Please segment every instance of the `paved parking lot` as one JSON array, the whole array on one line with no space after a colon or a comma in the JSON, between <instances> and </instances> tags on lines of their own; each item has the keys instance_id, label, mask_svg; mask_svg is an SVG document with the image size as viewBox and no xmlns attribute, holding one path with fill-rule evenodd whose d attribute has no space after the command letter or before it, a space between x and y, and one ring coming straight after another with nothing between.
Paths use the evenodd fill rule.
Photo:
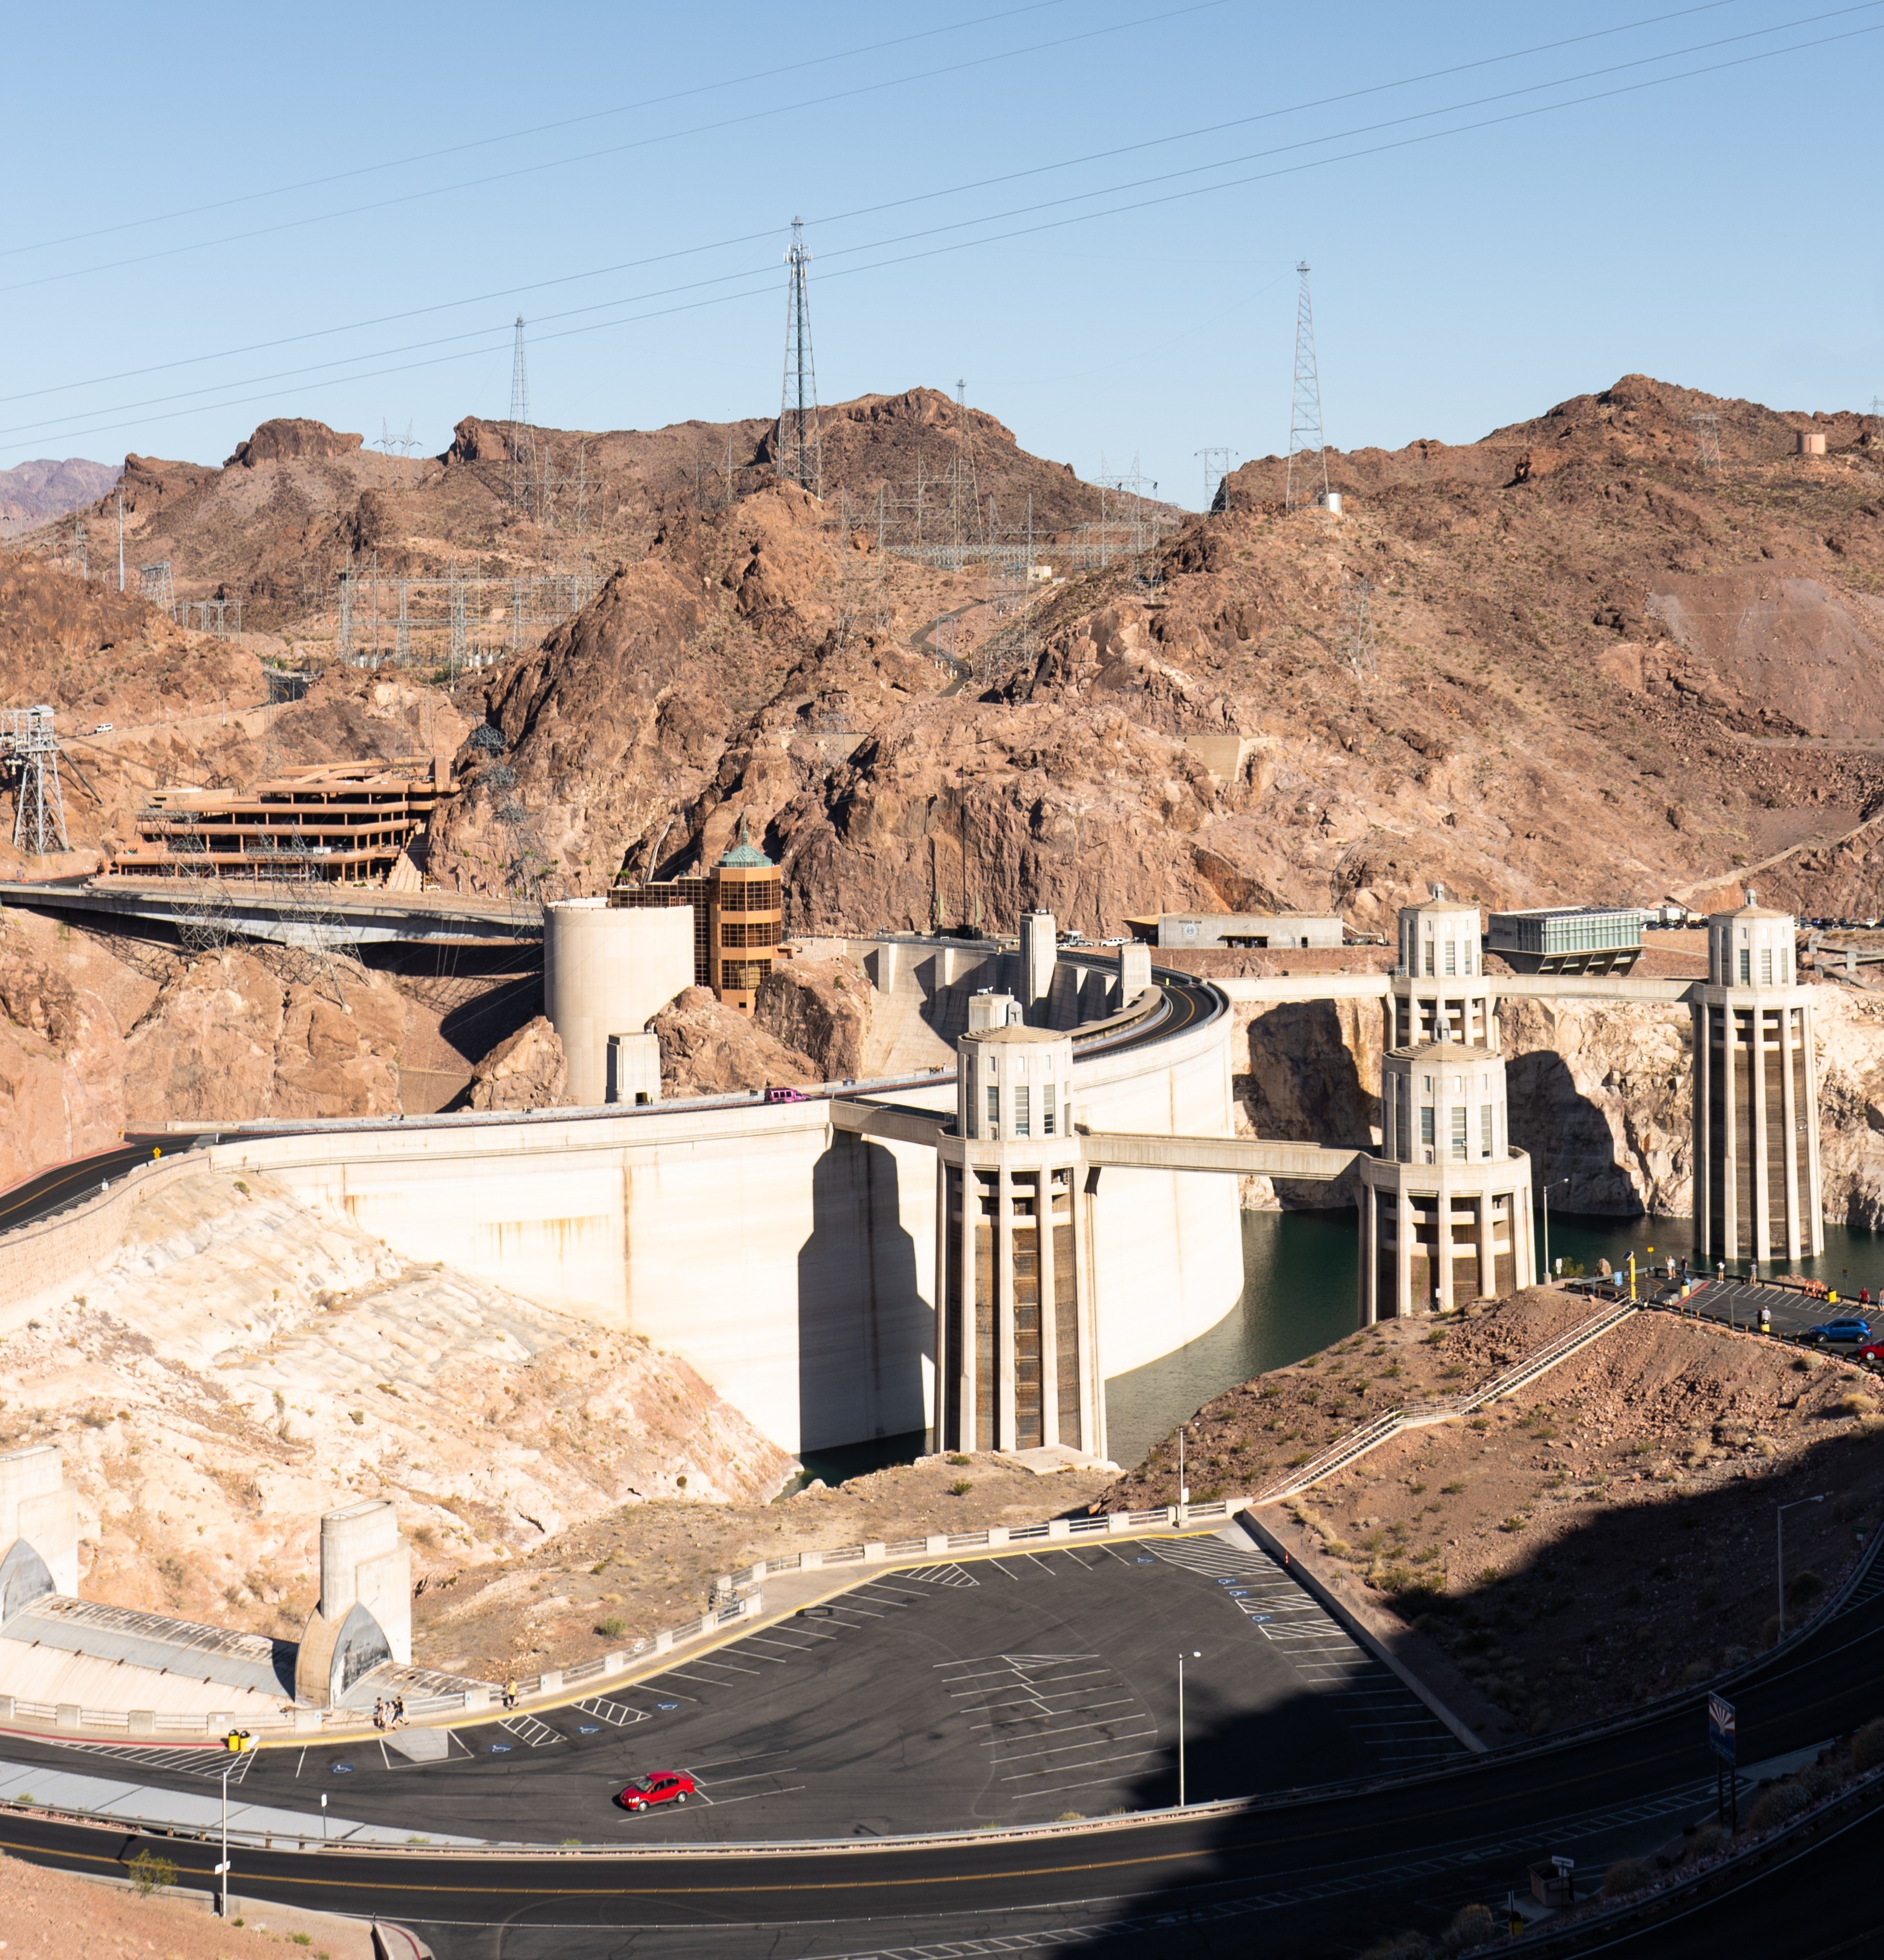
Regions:
<instances>
[{"instance_id":1,"label":"paved parking lot","mask_svg":"<svg viewBox=\"0 0 1884 1960\"><path fill-rule=\"evenodd\" d=\"M511 1841L773 1838L874 1835L1014 1823L1162 1805L1176 1799L1177 1657L1185 1656L1187 1789L1192 1801L1289 1788L1459 1759L1464 1748L1418 1698L1233 1526L1220 1534L1061 1546L877 1573L712 1652L681 1659L661 1675L557 1709L448 1731L411 1731L349 1746L269 1750L250 1760L244 1799L278 1809L316 1809L324 1790L336 1814L405 1829ZM698 1780L698 1799L630 1818L610 1801L629 1777L656 1769L683 1769ZM155 1761L138 1770L151 1783L167 1779Z\"/></svg>"},{"instance_id":2,"label":"paved parking lot","mask_svg":"<svg viewBox=\"0 0 1884 1960\"><path fill-rule=\"evenodd\" d=\"M1670 1309L1695 1313L1701 1318L1742 1328L1758 1328L1761 1308L1771 1313L1772 1331L1781 1336L1795 1336L1817 1325L1836 1319L1856 1317L1869 1320L1875 1335L1884 1332L1884 1305L1860 1305L1842 1295L1836 1303L1805 1297L1793 1290L1731 1279L1712 1281L1685 1302L1669 1302ZM1832 1351L1853 1352L1857 1344L1847 1343L1832 1346Z\"/></svg>"}]
</instances>

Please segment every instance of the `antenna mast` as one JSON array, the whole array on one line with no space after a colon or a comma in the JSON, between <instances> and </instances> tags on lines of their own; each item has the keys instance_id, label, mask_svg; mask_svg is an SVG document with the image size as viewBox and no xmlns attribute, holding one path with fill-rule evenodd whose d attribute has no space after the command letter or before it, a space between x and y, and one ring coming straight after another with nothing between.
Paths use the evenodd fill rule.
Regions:
<instances>
[{"instance_id":1,"label":"antenna mast","mask_svg":"<svg viewBox=\"0 0 1884 1960\"><path fill-rule=\"evenodd\" d=\"M1286 508L1291 511L1324 501L1328 493L1323 428L1310 284L1310 266L1300 261L1297 269L1300 277L1290 440L1286 491Z\"/></svg>"},{"instance_id":2,"label":"antenna mast","mask_svg":"<svg viewBox=\"0 0 1884 1960\"><path fill-rule=\"evenodd\" d=\"M814 496L822 497L822 455L808 301L807 269L812 257L803 244L801 218L792 220L792 243L784 258L789 271L788 319L777 467L781 479L795 482Z\"/></svg>"}]
</instances>

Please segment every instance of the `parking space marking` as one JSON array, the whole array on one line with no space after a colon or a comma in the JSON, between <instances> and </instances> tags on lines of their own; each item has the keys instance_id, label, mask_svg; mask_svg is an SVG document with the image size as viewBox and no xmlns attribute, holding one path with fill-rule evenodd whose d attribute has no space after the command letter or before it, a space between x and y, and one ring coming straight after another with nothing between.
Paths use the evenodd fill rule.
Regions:
<instances>
[{"instance_id":1,"label":"parking space marking","mask_svg":"<svg viewBox=\"0 0 1884 1960\"><path fill-rule=\"evenodd\" d=\"M498 1726L533 1749L559 1743L566 1739L558 1731L528 1714L515 1714L501 1720Z\"/></svg>"},{"instance_id":2,"label":"parking space marking","mask_svg":"<svg viewBox=\"0 0 1884 1960\"><path fill-rule=\"evenodd\" d=\"M948 1588L978 1587L981 1581L959 1563L912 1569L904 1573L902 1577L920 1583Z\"/></svg>"},{"instance_id":3,"label":"parking space marking","mask_svg":"<svg viewBox=\"0 0 1884 1960\"><path fill-rule=\"evenodd\" d=\"M230 1757L220 1748L168 1748L78 1741L65 1741L53 1736L40 1739L56 1746L110 1757L145 1768L221 1781ZM242 1783L254 1758L252 1752L237 1755L229 1771L231 1785Z\"/></svg>"},{"instance_id":4,"label":"parking space marking","mask_svg":"<svg viewBox=\"0 0 1884 1960\"><path fill-rule=\"evenodd\" d=\"M1356 1641L1265 1553L1214 1538L1182 1539L1152 1547L1157 1558L1217 1581L1225 1596L1307 1686L1326 1694L1341 1713L1351 1738L1387 1769L1421 1766L1459 1755L1463 1745L1388 1669Z\"/></svg>"},{"instance_id":5,"label":"parking space marking","mask_svg":"<svg viewBox=\"0 0 1884 1960\"><path fill-rule=\"evenodd\" d=\"M1066 1765L1062 1767L1094 1768L1111 1764L1140 1761L1149 1755L1160 1753L1157 1748L1147 1748L1100 1758L1077 1765ZM1046 1770L1039 1771L1020 1773L999 1779L1004 1783L1014 1783L1036 1780L1041 1777L1059 1774L1057 1771Z\"/></svg>"},{"instance_id":6,"label":"parking space marking","mask_svg":"<svg viewBox=\"0 0 1884 1960\"><path fill-rule=\"evenodd\" d=\"M572 1704L576 1711L595 1717L598 1720L618 1727L625 1727L648 1719L650 1712L629 1704L596 1696Z\"/></svg>"}]
</instances>

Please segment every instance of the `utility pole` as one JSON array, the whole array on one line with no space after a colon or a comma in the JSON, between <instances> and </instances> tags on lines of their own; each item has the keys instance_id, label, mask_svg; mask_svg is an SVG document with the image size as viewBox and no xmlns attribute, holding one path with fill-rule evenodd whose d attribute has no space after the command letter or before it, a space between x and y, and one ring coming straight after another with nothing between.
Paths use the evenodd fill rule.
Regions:
<instances>
[{"instance_id":1,"label":"utility pole","mask_svg":"<svg viewBox=\"0 0 1884 1960\"><path fill-rule=\"evenodd\" d=\"M1289 511L1322 502L1328 493L1323 425L1310 283L1310 265L1305 261L1298 262L1299 289L1285 507Z\"/></svg>"},{"instance_id":2,"label":"utility pole","mask_svg":"<svg viewBox=\"0 0 1884 1960\"><path fill-rule=\"evenodd\" d=\"M1688 417L1696 431L1695 462L1703 468L1718 467L1721 462L1717 414L1713 412L1696 412Z\"/></svg>"},{"instance_id":3,"label":"utility pole","mask_svg":"<svg viewBox=\"0 0 1884 1960\"><path fill-rule=\"evenodd\" d=\"M1185 1655L1181 1650L1177 1656L1178 1682L1178 1704L1177 1729L1179 1787L1178 1808L1185 1807L1187 1800L1184 1674ZM1201 1657L1200 1651L1193 1650L1189 1657L1194 1659Z\"/></svg>"},{"instance_id":4,"label":"utility pole","mask_svg":"<svg viewBox=\"0 0 1884 1960\"><path fill-rule=\"evenodd\" d=\"M795 482L814 496L823 497L821 445L808 301L807 268L812 257L803 243L803 219L795 217L792 221L792 243L784 258L789 269L787 331L776 469L781 480Z\"/></svg>"},{"instance_id":5,"label":"utility pole","mask_svg":"<svg viewBox=\"0 0 1884 1960\"><path fill-rule=\"evenodd\" d=\"M118 561L118 589L121 593L125 590L125 575L122 492L121 485L116 490L117 550Z\"/></svg>"},{"instance_id":6,"label":"utility pole","mask_svg":"<svg viewBox=\"0 0 1884 1960\"><path fill-rule=\"evenodd\" d=\"M1204 510L1214 509L1224 477L1227 475L1236 453L1227 447L1211 445L1194 453L1203 463L1205 488Z\"/></svg>"}]
</instances>

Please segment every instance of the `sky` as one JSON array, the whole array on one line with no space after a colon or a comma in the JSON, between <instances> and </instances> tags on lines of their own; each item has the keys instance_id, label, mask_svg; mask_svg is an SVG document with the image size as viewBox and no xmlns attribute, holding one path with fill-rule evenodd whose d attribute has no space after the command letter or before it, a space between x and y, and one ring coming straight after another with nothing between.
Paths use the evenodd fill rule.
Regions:
<instances>
[{"instance_id":1,"label":"sky","mask_svg":"<svg viewBox=\"0 0 1884 1960\"><path fill-rule=\"evenodd\" d=\"M600 430L778 412L791 221L804 219L819 399L958 385L1034 452L1199 504L1211 447L1245 459L1287 449L1300 261L1310 264L1325 440L1338 447L1469 440L1635 371L1785 409L1867 408L1884 388L1877 200L1884 0L1414 5L1397 0L1294 8L1246 0L911 0L901 5L523 6L219 8L183 4L159 14L108 5L83 17L24 9L11 18L4 98L10 189L0 225L0 462L132 452L219 463L261 419L298 415L436 453L461 415L508 413L515 317L525 317L531 413L539 425Z\"/></svg>"}]
</instances>

